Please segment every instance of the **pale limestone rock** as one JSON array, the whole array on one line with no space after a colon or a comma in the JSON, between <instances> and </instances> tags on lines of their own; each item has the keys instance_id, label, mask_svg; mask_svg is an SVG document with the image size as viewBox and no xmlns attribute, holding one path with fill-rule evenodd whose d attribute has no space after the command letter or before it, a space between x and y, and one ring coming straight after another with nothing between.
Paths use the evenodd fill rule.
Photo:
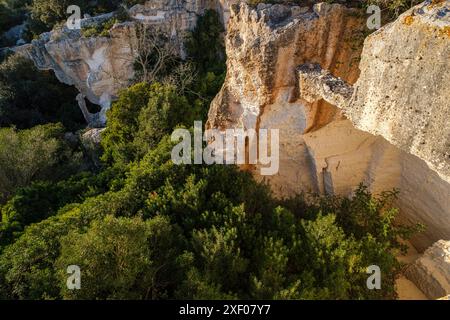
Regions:
<instances>
[{"instance_id":1,"label":"pale limestone rock","mask_svg":"<svg viewBox=\"0 0 450 320\"><path fill-rule=\"evenodd\" d=\"M97 147L100 145L101 141L101 135L105 128L93 128L88 130L81 135L81 140L83 144L85 147L89 146L93 146Z\"/></svg>"},{"instance_id":2,"label":"pale limestone rock","mask_svg":"<svg viewBox=\"0 0 450 320\"><path fill-rule=\"evenodd\" d=\"M399 278L396 279L395 286L399 301L400 300L428 300L427 296L411 281L405 277L406 276L402 273ZM402 241L407 247L407 251L405 255L398 251L397 256L396 255L397 260L407 265L412 263L418 259L421 255L417 251L408 241Z\"/></svg>"},{"instance_id":3,"label":"pale limestone rock","mask_svg":"<svg viewBox=\"0 0 450 320\"><path fill-rule=\"evenodd\" d=\"M299 10L295 7L279 5L259 5L257 10L243 4L232 6L232 12L228 27L226 40L227 56L227 75L225 85L211 106L208 127L233 127L256 128L262 108L277 101L297 105L300 110L305 104L298 100L295 67L307 61L316 62L335 72L346 76L346 80L351 82L356 80L358 73L357 65L353 62L359 58L359 51L352 49L352 38L361 31L362 21L353 15L354 11L339 5L324 5L319 16L311 10ZM327 118L334 117L337 112L328 105L320 110L321 116ZM304 117L316 117L316 107Z\"/></svg>"},{"instance_id":4,"label":"pale limestone rock","mask_svg":"<svg viewBox=\"0 0 450 320\"><path fill-rule=\"evenodd\" d=\"M194 28L199 15L209 8L223 8L225 15L227 11L227 0L192 0L180 2L169 0L157 0L155 1L148 1L143 5L136 5L128 10L133 21L115 24L109 32L109 37L83 37L80 30L70 30L66 27L43 34L31 43L15 48L14 50L32 59L37 67L44 70L53 70L57 78L63 83L76 86L82 95L86 97L89 101L102 107L101 114L96 117L104 125L106 121L105 114L111 103L117 96L119 90L126 87L134 74L133 65L136 54L135 45L136 36L134 30L135 20L153 26L166 33L179 49L181 55L183 55L182 43L186 32ZM81 23L82 27L100 23L112 17L112 12L96 17L83 19Z\"/></svg>"},{"instance_id":5,"label":"pale limestone rock","mask_svg":"<svg viewBox=\"0 0 450 320\"><path fill-rule=\"evenodd\" d=\"M431 299L438 299L448 295L450 295L450 241L439 240L424 252L425 253L406 269L406 277L415 284L423 292Z\"/></svg>"},{"instance_id":6,"label":"pale limestone rock","mask_svg":"<svg viewBox=\"0 0 450 320\"><path fill-rule=\"evenodd\" d=\"M364 132L355 128L351 121L345 119L339 109L324 101L307 95L299 89L297 66L307 63L318 64L328 72L318 74L328 84L321 88L322 94L329 93L329 101L342 107L352 94L352 89L343 82L353 84L359 76L358 64L360 53L355 39L362 36L361 29L365 22L354 15L352 10L336 4L332 5L324 3L307 12L295 10L288 6L266 4L253 8L243 4L233 6L226 37L227 61L228 70L223 88L211 105L207 128L280 129L280 162L278 175L261 177L258 165L250 167L257 179L268 181L276 195L283 197L306 191L345 195L350 195L359 183L363 182L375 193L398 187L401 192L396 204L401 210L400 221L406 223L423 222L427 227L426 232L415 237L412 241L417 250L423 251L434 242L450 236L450 184L422 159L389 143L384 137ZM390 33L381 30L374 35L389 40ZM432 50L436 54L444 54L446 49L438 46ZM337 83L329 74L342 78ZM448 68L440 71L443 77L445 73ZM397 42L398 48L406 47ZM405 80L400 86L408 86ZM368 59L365 65L371 65Z\"/></svg>"},{"instance_id":7,"label":"pale limestone rock","mask_svg":"<svg viewBox=\"0 0 450 320\"><path fill-rule=\"evenodd\" d=\"M450 1L446 0L434 5L421 4L403 14L393 23L383 28L366 39L360 65L361 75L355 86L355 92L349 104L344 108L344 112L357 128L383 137L401 149L426 161L432 170L436 171L445 181L450 182L450 123L449 119L450 109Z\"/></svg>"},{"instance_id":8,"label":"pale limestone rock","mask_svg":"<svg viewBox=\"0 0 450 320\"><path fill-rule=\"evenodd\" d=\"M328 70L324 70L317 64L305 64L297 67L300 95L309 102L314 102L323 99L335 106L342 108L346 107L350 100L354 91L352 86L341 79L333 76Z\"/></svg>"}]
</instances>

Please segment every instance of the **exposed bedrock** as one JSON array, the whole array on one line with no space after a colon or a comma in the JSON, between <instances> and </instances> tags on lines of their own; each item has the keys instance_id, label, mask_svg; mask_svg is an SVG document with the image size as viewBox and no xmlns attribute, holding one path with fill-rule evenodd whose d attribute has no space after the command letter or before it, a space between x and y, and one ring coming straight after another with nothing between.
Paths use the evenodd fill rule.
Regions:
<instances>
[{"instance_id":1,"label":"exposed bedrock","mask_svg":"<svg viewBox=\"0 0 450 320\"><path fill-rule=\"evenodd\" d=\"M351 87L340 79L335 77L327 70L321 70L319 65L304 64L298 68L300 92L310 101L325 100L343 109L344 113L357 128L383 137L401 149L417 156L426 161L432 170L436 172L445 180L450 182L450 122L448 118L450 111L450 75L448 71L450 62L450 1L444 1L437 5L420 5L403 14L399 19L366 39L360 65L361 75L355 85Z\"/></svg>"},{"instance_id":2,"label":"exposed bedrock","mask_svg":"<svg viewBox=\"0 0 450 320\"><path fill-rule=\"evenodd\" d=\"M174 44L178 46L182 55L182 42L187 31L192 30L195 26L199 15L209 8L218 10L224 20L228 18L228 1L210 0L191 0L185 1L157 0L155 1L148 1L143 5L136 5L128 10L132 21L115 24L110 31L108 36L101 36L83 37L81 30L70 30L65 26L61 29L42 34L39 39L34 40L29 44L14 48L14 50L30 58L39 69L53 70L60 81L67 84L76 86L80 93L92 103L100 105L103 109L100 114L96 116L97 124L104 125L106 121L105 112L116 97L119 90L126 87L134 74L133 66L137 53L135 25L137 21L153 26L166 33ZM83 19L81 23L82 27L100 23L110 18L113 14L106 14L101 16Z\"/></svg>"},{"instance_id":3,"label":"exposed bedrock","mask_svg":"<svg viewBox=\"0 0 450 320\"><path fill-rule=\"evenodd\" d=\"M207 127L223 129L231 128L280 129L280 157L279 172L272 176L260 177L258 165L252 168L257 178L266 180L279 197L289 196L304 191L348 195L363 181L375 193L396 187L401 191L397 205L401 210L400 219L404 222L423 222L427 227L426 232L414 238L412 243L421 252L437 240L450 238L450 185L445 173L445 153L448 149L449 122L444 115L449 113L448 67L449 37L444 31L447 24L445 15L437 14L440 4L432 9L422 8L421 19L430 23L428 28L419 21L404 24L405 14L392 24L386 26L368 38L360 61L365 22L355 11L336 4L321 3L312 9L279 5L259 5L256 9L243 4L232 6L226 39L228 69L224 86L211 105ZM318 76L325 85L314 91L299 91L298 65L317 64L327 72ZM436 126L440 128L440 137L436 136L437 131Z\"/></svg>"}]
</instances>

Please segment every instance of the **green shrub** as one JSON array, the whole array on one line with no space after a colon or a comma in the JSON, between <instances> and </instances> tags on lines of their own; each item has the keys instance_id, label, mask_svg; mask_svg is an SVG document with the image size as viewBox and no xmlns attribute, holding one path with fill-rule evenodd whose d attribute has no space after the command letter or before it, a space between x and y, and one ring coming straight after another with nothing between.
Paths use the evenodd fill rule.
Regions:
<instances>
[{"instance_id":1,"label":"green shrub","mask_svg":"<svg viewBox=\"0 0 450 320\"><path fill-rule=\"evenodd\" d=\"M85 122L82 114L74 98L78 92L74 87L68 86L63 84L57 80L52 71L41 71L36 68L31 60L27 59L16 54L10 56L0 64L0 127L7 126L15 126L20 129L30 128L36 125L44 124L50 122L62 122L67 129L71 130L75 130L81 127Z\"/></svg>"},{"instance_id":2,"label":"green shrub","mask_svg":"<svg viewBox=\"0 0 450 320\"><path fill-rule=\"evenodd\" d=\"M181 239L177 228L170 224L170 219L160 216L144 221L138 217L130 218L117 218L108 216L101 220L94 221L86 232L73 231L61 239L61 254L56 262L56 266L62 287L62 297L70 299L147 299L164 297L168 286L176 284L176 276L173 272L176 267L178 256L183 253L179 251ZM81 290L68 290L64 284L67 277L65 270L67 265L77 264L83 272L83 281Z\"/></svg>"},{"instance_id":3,"label":"green shrub","mask_svg":"<svg viewBox=\"0 0 450 320\"><path fill-rule=\"evenodd\" d=\"M56 214L58 210L67 204L80 203L89 197L95 196L109 190L114 174L117 178L121 175L117 171L109 170L105 170L99 174L95 174L88 172L83 172L56 183L51 181L38 181L34 182L29 186L19 189L9 201L1 208L0 233L0 247L10 244L21 235L25 227L33 223L39 222L47 218Z\"/></svg>"},{"instance_id":4,"label":"green shrub","mask_svg":"<svg viewBox=\"0 0 450 320\"><path fill-rule=\"evenodd\" d=\"M7 31L8 31L8 29L20 23L21 18L14 11L9 8L3 3L0 2L0 35Z\"/></svg>"},{"instance_id":5,"label":"green shrub","mask_svg":"<svg viewBox=\"0 0 450 320\"><path fill-rule=\"evenodd\" d=\"M117 18L113 17L99 24L92 25L88 27L82 29L82 35L85 37L92 37L96 36L105 37L109 37L109 32L110 30L114 25L120 21Z\"/></svg>"},{"instance_id":6,"label":"green shrub","mask_svg":"<svg viewBox=\"0 0 450 320\"><path fill-rule=\"evenodd\" d=\"M17 131L11 128L6 128L0 129L0 203L3 202L13 194L17 188L28 186L32 181L41 180L48 180L55 181L74 172L79 164L80 158L80 154L74 153L64 140L64 128L59 124L47 124L49 125L37 126L28 130Z\"/></svg>"},{"instance_id":7,"label":"green shrub","mask_svg":"<svg viewBox=\"0 0 450 320\"><path fill-rule=\"evenodd\" d=\"M173 144L166 135L156 147L151 148L145 156L128 165L128 172L125 181L113 191L87 198L83 203L66 206L55 216L28 227L17 240L5 248L0 258L0 283L9 297L32 299L41 298L172 298L195 299L218 298L293 299L377 299L395 297L394 283L401 266L395 256L401 248L399 239L409 237L416 228L394 225L394 219L397 212L391 205L396 196L395 192L384 193L375 198L361 185L352 198L336 197L318 197L314 202L306 202L302 197L281 202L274 199L266 186L254 181L250 174L238 171L234 166L212 165L174 165L169 158ZM82 265L88 285L84 291L68 292L65 288L65 269L68 264ZM373 264L379 265L383 273L383 290L368 290L366 286L366 267ZM154 241L149 241L153 231L146 231L146 225L158 222L156 230L161 232ZM143 102L147 99L148 90L143 90ZM160 245L169 245L171 252L166 249ZM117 273L119 282L112 281ZM143 272L136 272L138 264ZM118 270L122 265L131 267ZM116 219L125 216L132 219ZM157 273L158 266L164 266Z\"/></svg>"},{"instance_id":8,"label":"green shrub","mask_svg":"<svg viewBox=\"0 0 450 320\"><path fill-rule=\"evenodd\" d=\"M108 113L108 126L106 130L103 134L102 143L104 150L103 160L110 163L113 160L119 162L128 162L142 157L146 152L155 147L163 136L170 133L178 125L184 124L188 126L192 125L194 121L199 118L200 111L195 106L191 106L186 98L179 95L175 87L171 85L164 85L157 83L149 84L141 83L133 86L128 89L123 91Z\"/></svg>"}]
</instances>

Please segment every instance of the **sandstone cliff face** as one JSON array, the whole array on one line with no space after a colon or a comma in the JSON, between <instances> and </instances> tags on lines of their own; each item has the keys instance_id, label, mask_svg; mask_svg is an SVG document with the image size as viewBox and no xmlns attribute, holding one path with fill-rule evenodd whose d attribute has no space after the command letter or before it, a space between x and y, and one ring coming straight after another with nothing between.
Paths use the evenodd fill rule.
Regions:
<instances>
[{"instance_id":1,"label":"sandstone cliff face","mask_svg":"<svg viewBox=\"0 0 450 320\"><path fill-rule=\"evenodd\" d=\"M361 181L375 193L396 187L402 190L398 202L403 222L421 222L427 225L427 231L412 241L419 250L423 250L436 241L450 238L450 181L437 169L445 157L445 146L448 153L448 138L449 122L444 118L448 111L448 55L448 39L441 34L442 29L402 25L402 19L378 31L367 40L358 70L361 44L364 34L365 20L360 19L353 10L339 5L319 4L312 9L274 5L260 5L255 9L243 4L232 7L226 40L228 68L225 84L213 103L209 114L208 127L224 129L232 127L280 129L280 169L277 175L265 177L277 195L287 196L304 191L349 195ZM327 99L336 105L354 96L354 103L343 109L348 120L338 108L320 99L312 99L300 90L296 68L304 63L315 63L351 84L358 80L355 91L350 87L344 100ZM416 138L416 129L423 128L426 123L430 127L439 126L444 136L435 137L436 130L426 130ZM405 44L399 44L396 28L403 32ZM430 148L444 157L425 156ZM400 122L404 125L416 121L403 131L397 126ZM420 117L416 110L428 111L424 119ZM434 23L438 24L447 23L439 16ZM423 145L424 137L435 144ZM431 55L438 53L443 56L433 60ZM425 10L424 19L433 20ZM421 84L430 88L417 91ZM423 60L414 58L417 51ZM435 70L432 63L436 63L440 67ZM440 118L431 125L433 117ZM397 103L388 105L389 100Z\"/></svg>"},{"instance_id":2,"label":"sandstone cliff face","mask_svg":"<svg viewBox=\"0 0 450 320\"><path fill-rule=\"evenodd\" d=\"M350 102L344 109L346 116L360 129L383 137L401 149L422 159L446 181L450 183L450 123L448 115L450 114L450 75L448 71L450 66L450 1L442 1L438 4L430 5L422 4L406 12L395 22L387 26L380 31L368 37L365 43L360 66L361 76L355 86L355 93Z\"/></svg>"},{"instance_id":3,"label":"sandstone cliff face","mask_svg":"<svg viewBox=\"0 0 450 320\"><path fill-rule=\"evenodd\" d=\"M317 4L314 9L277 5L259 5L256 10L243 4L233 7L226 36L227 59L227 77L222 90L211 105L207 127L222 128L238 127L247 129L272 128L280 128L280 169L279 174L270 178L273 189L279 195L287 196L301 190L319 191L319 184L309 150L304 140L303 134L317 130L333 120L341 118L339 111L324 101L308 103L298 96L297 84L295 70L296 66L307 61L314 61L332 70L350 82L356 81L358 74L357 61L360 53L356 42L363 40L362 29L363 21L355 16L355 12L340 5Z\"/></svg>"},{"instance_id":4,"label":"sandstone cliff face","mask_svg":"<svg viewBox=\"0 0 450 320\"><path fill-rule=\"evenodd\" d=\"M53 70L60 81L67 84L76 86L79 91L93 103L102 106L102 112L95 118L99 119L100 125L106 122L105 112L117 95L119 90L127 86L134 73L133 68L134 59L137 54L134 43L136 41L135 20L148 25L153 25L166 32L174 43L181 44L186 31L191 30L195 27L198 15L203 13L205 9L214 8L222 10L224 19L227 18L228 2L216 0L192 0L179 2L168 0L158 0L156 1L148 1L143 5L136 5L129 10L132 21L114 25L107 37L96 36L92 37L83 37L80 30L69 30L65 27L61 30L56 30L44 34L38 39L29 44L14 48L16 51L32 59L38 68L48 70ZM82 27L88 25L97 23L109 19L113 14L106 14L98 17L83 19L81 23Z\"/></svg>"},{"instance_id":5,"label":"sandstone cliff face","mask_svg":"<svg viewBox=\"0 0 450 320\"><path fill-rule=\"evenodd\" d=\"M130 37L133 33L129 24L121 24L113 27L109 37L94 37L88 38L82 37L79 31L68 31L62 34L56 31L44 34L37 40L16 49L16 51L26 55L33 60L39 69L53 70L57 78L63 83L74 86L93 103L101 105L103 114L109 106L111 101L116 95L119 89L125 87L133 73L132 62L133 53L130 44ZM101 120L105 120L104 115Z\"/></svg>"}]
</instances>

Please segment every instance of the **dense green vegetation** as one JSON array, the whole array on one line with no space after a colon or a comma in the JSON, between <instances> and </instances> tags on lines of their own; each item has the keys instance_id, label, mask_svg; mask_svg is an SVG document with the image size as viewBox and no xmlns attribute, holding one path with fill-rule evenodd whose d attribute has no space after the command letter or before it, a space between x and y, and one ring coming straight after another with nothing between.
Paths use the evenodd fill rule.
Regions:
<instances>
[{"instance_id":1,"label":"dense green vegetation","mask_svg":"<svg viewBox=\"0 0 450 320\"><path fill-rule=\"evenodd\" d=\"M404 247L398 241L407 238L419 227L406 227L393 223L398 210L392 207L397 192L387 192L375 197L363 186L359 187L352 198L313 196L301 196L281 201L274 198L266 185L257 182L248 174L228 165L175 165L169 157L175 143L170 141L170 133L178 126L190 128L195 120L204 120L211 100L223 82L225 69L220 23L216 12L208 11L187 40L188 61L176 61L177 68L162 69L157 81L136 83L123 91L108 113L108 125L102 136L102 167L95 172L87 163L78 145L67 142L62 125L49 124L19 131L13 128L0 129L0 298L11 299L211 299L234 298L277 299L386 299L395 297L394 282L402 266L393 255ZM381 290L368 290L366 268L373 263L381 267L383 278ZM74 264L80 266L82 274L81 290L68 290L66 267ZM16 93L29 87L10 86L10 105L19 105ZM184 68L194 75L190 81L177 81L176 71ZM36 100L44 115L46 110L42 99ZM17 127L29 127L28 122L17 121Z\"/></svg>"},{"instance_id":2,"label":"dense green vegetation","mask_svg":"<svg viewBox=\"0 0 450 320\"><path fill-rule=\"evenodd\" d=\"M15 126L20 129L30 128L36 125L52 122L62 122L68 130L73 130L78 128L85 123L85 121L75 99L77 92L75 88L63 84L57 80L52 71L41 71L36 68L31 60L22 57L18 55L10 55L0 65L0 126Z\"/></svg>"},{"instance_id":3,"label":"dense green vegetation","mask_svg":"<svg viewBox=\"0 0 450 320\"><path fill-rule=\"evenodd\" d=\"M145 2L145 0L99 0L95 1L73 0L0 0L0 35L12 27L26 21L28 25L28 34L29 38L36 36L43 32L49 31L56 25L66 20L69 16L66 9L71 5L76 5L80 7L82 15L87 13L93 15L109 12L116 10L122 6L130 7L136 4Z\"/></svg>"}]
</instances>

